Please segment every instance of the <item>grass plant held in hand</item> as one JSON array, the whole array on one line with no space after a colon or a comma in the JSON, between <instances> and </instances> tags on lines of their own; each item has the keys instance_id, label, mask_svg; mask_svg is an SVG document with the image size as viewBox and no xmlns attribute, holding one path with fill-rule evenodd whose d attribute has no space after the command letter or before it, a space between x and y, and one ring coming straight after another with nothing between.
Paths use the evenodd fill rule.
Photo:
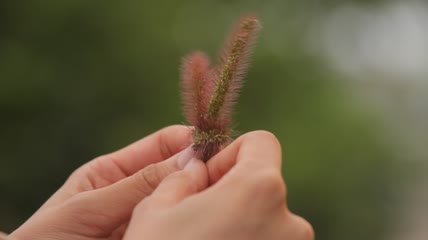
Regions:
<instances>
[{"instance_id":1,"label":"grass plant held in hand","mask_svg":"<svg viewBox=\"0 0 428 240\"><path fill-rule=\"evenodd\" d=\"M185 115L188 122L194 127L193 132L193 147L197 158L207 161L231 140L232 126L232 109L237 100L241 88L243 84L243 79L248 69L249 61L258 33L261 28L259 21L255 15L246 15L241 17L232 31L227 38L224 46L218 58L218 62L215 66L211 66L209 58L204 53L197 51L183 58L181 70L182 80L182 95Z\"/></svg>"}]
</instances>

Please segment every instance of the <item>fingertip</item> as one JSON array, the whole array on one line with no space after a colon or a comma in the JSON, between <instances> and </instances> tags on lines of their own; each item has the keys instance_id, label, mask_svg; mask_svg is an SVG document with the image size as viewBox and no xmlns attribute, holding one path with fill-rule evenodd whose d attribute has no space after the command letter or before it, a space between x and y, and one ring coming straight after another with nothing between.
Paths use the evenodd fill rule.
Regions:
<instances>
[{"instance_id":1,"label":"fingertip","mask_svg":"<svg viewBox=\"0 0 428 240\"><path fill-rule=\"evenodd\" d=\"M208 186L208 175L207 168L204 162L196 158L192 158L184 167L184 171L188 172L188 173L193 180L196 185L196 191L198 192L204 189Z\"/></svg>"},{"instance_id":2,"label":"fingertip","mask_svg":"<svg viewBox=\"0 0 428 240\"><path fill-rule=\"evenodd\" d=\"M163 128L159 132L158 144L161 158L164 159L168 158L176 153L181 150L187 147L192 141L192 131L190 126L180 125L173 125Z\"/></svg>"},{"instance_id":3,"label":"fingertip","mask_svg":"<svg viewBox=\"0 0 428 240\"><path fill-rule=\"evenodd\" d=\"M276 136L272 133L264 130L257 130L245 134L241 136L242 138L241 148L239 153L245 156L253 156L252 153L260 153L264 154L273 153L276 157L273 159L277 160L281 158L282 154L282 148L280 143ZM276 165L281 163L281 161L276 161Z\"/></svg>"},{"instance_id":4,"label":"fingertip","mask_svg":"<svg viewBox=\"0 0 428 240\"><path fill-rule=\"evenodd\" d=\"M113 163L115 167L119 168L125 175L129 176L151 164L159 162L167 159L189 146L192 141L192 130L190 126L180 125L173 125L164 128L138 141L133 143L128 146L107 155L105 159Z\"/></svg>"},{"instance_id":5,"label":"fingertip","mask_svg":"<svg viewBox=\"0 0 428 240\"><path fill-rule=\"evenodd\" d=\"M150 196L146 198L140 203L141 207L137 207L140 209L151 209L168 208L174 206L186 198L203 190L208 186L208 173L205 164L200 160L192 157L184 167L184 169L171 174L163 180L160 184Z\"/></svg>"},{"instance_id":6,"label":"fingertip","mask_svg":"<svg viewBox=\"0 0 428 240\"><path fill-rule=\"evenodd\" d=\"M189 146L180 153L176 160L177 164L180 169L184 169L186 166L194 156L196 154L191 146Z\"/></svg>"},{"instance_id":7,"label":"fingertip","mask_svg":"<svg viewBox=\"0 0 428 240\"><path fill-rule=\"evenodd\" d=\"M242 137L245 138L245 141L266 142L265 143L270 145L278 151L282 151L280 142L279 141L277 137L271 132L264 130L257 130L250 132L243 135Z\"/></svg>"}]
</instances>

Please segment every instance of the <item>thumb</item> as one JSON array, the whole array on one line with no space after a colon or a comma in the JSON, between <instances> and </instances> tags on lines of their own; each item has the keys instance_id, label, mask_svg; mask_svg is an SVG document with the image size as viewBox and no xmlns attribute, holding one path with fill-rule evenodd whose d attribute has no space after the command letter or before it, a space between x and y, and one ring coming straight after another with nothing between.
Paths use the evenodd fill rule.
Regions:
<instances>
[{"instance_id":1,"label":"thumb","mask_svg":"<svg viewBox=\"0 0 428 240\"><path fill-rule=\"evenodd\" d=\"M206 166L202 161L195 158L192 158L185 167L183 171L179 171L172 174L165 178L151 196L142 201L135 211L136 212L144 212L148 210L155 210L161 208L168 208L174 206L189 196L205 189L208 185L208 174Z\"/></svg>"},{"instance_id":2,"label":"thumb","mask_svg":"<svg viewBox=\"0 0 428 240\"><path fill-rule=\"evenodd\" d=\"M129 219L134 208L141 200L149 196L158 186L161 181L169 175L180 170L184 169L192 158L194 153L191 147L190 147L164 161L150 165L141 170L133 175L111 185L97 190L80 193L65 203L64 210L70 214L63 214L69 216L75 221L84 226L95 226L90 229L98 229L100 235L111 232Z\"/></svg>"}]
</instances>

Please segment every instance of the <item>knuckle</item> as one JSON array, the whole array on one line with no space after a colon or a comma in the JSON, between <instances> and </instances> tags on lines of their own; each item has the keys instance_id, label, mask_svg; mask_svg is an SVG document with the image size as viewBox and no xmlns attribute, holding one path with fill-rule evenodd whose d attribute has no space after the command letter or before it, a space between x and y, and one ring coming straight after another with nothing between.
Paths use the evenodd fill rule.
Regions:
<instances>
[{"instance_id":1,"label":"knuckle","mask_svg":"<svg viewBox=\"0 0 428 240\"><path fill-rule=\"evenodd\" d=\"M135 174L133 178L137 187L142 193L146 195L150 195L156 188L162 179L161 172L161 170L162 166L158 164L151 164Z\"/></svg>"},{"instance_id":2,"label":"knuckle","mask_svg":"<svg viewBox=\"0 0 428 240\"><path fill-rule=\"evenodd\" d=\"M271 169L273 170L266 170L258 174L256 178L259 185L259 187L261 187L266 190L268 194L278 194L285 195L286 190L285 188L285 184L284 182L280 171L276 169Z\"/></svg>"},{"instance_id":3,"label":"knuckle","mask_svg":"<svg viewBox=\"0 0 428 240\"><path fill-rule=\"evenodd\" d=\"M67 182L78 182L80 187L86 188L95 189L99 187L97 183L96 179L94 179L94 173L100 172L100 168L99 163L102 159L106 158L105 156L101 156L96 158L91 161L86 163L75 170L71 173L67 180ZM86 181L82 181L83 179L88 180Z\"/></svg>"},{"instance_id":4,"label":"knuckle","mask_svg":"<svg viewBox=\"0 0 428 240\"><path fill-rule=\"evenodd\" d=\"M73 181L77 181L81 179L83 175L87 173L87 167L84 167L87 165L83 165L85 166L82 166L73 171L67 179L67 182Z\"/></svg>"},{"instance_id":5,"label":"knuckle","mask_svg":"<svg viewBox=\"0 0 428 240\"><path fill-rule=\"evenodd\" d=\"M294 214L295 219L295 223L296 227L295 228L297 239L302 240L314 240L315 238L315 233L313 228L311 224L305 219L299 216L295 215Z\"/></svg>"},{"instance_id":6,"label":"knuckle","mask_svg":"<svg viewBox=\"0 0 428 240\"><path fill-rule=\"evenodd\" d=\"M281 203L285 202L286 192L286 187L284 182L280 171L276 169L266 170L259 173L253 177L249 184L252 194L256 194L264 198L268 198L276 203Z\"/></svg>"},{"instance_id":7,"label":"knuckle","mask_svg":"<svg viewBox=\"0 0 428 240\"><path fill-rule=\"evenodd\" d=\"M89 174L92 170L92 172L96 172L99 168L99 163L104 161L104 159L108 158L108 155L101 155L84 164L75 170L70 174L69 179L73 179L80 178L84 175Z\"/></svg>"},{"instance_id":8,"label":"knuckle","mask_svg":"<svg viewBox=\"0 0 428 240\"><path fill-rule=\"evenodd\" d=\"M160 148L160 153L162 157L162 159L166 159L170 157L177 151L177 147L181 149L188 145L179 146L173 146L170 144L165 144L165 143L170 142L172 142L167 140L171 138L172 135L174 138L180 139L184 136L184 139L188 139L190 144L190 140L192 137L192 132L190 128L183 125L173 125L166 127L159 132L162 134L160 134L158 139Z\"/></svg>"},{"instance_id":9,"label":"knuckle","mask_svg":"<svg viewBox=\"0 0 428 240\"><path fill-rule=\"evenodd\" d=\"M188 173L184 171L179 171L181 172L176 172L167 177L167 181L173 181L173 182L177 181L185 183L190 183L192 182L192 178L191 177Z\"/></svg>"},{"instance_id":10,"label":"knuckle","mask_svg":"<svg viewBox=\"0 0 428 240\"><path fill-rule=\"evenodd\" d=\"M159 184L161 184L160 188L166 185L169 187L170 184L175 185L178 181L180 184L180 191L189 192L195 192L196 190L190 175L184 172L174 172L169 175ZM167 198L169 197L162 192L158 192L160 193L152 195L148 195L133 209L133 214L142 214L142 213L146 214L155 212L156 209L158 209L159 204L163 201L165 197Z\"/></svg>"},{"instance_id":11,"label":"knuckle","mask_svg":"<svg viewBox=\"0 0 428 240\"><path fill-rule=\"evenodd\" d=\"M181 172L176 172L167 177L168 178L164 180L176 183L179 182L183 192L197 192L197 183L195 183L192 177L189 173L184 171L179 171Z\"/></svg>"}]
</instances>

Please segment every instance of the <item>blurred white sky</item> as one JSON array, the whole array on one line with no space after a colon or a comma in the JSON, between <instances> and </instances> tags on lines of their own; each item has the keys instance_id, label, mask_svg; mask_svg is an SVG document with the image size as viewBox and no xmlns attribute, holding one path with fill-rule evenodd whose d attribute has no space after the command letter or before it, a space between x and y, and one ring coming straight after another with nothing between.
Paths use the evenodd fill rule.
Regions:
<instances>
[{"instance_id":1,"label":"blurred white sky","mask_svg":"<svg viewBox=\"0 0 428 240\"><path fill-rule=\"evenodd\" d=\"M324 16L315 29L319 30L318 37L312 39L318 42L322 52L336 68L349 74L358 75L369 73L375 73L383 75L391 80L426 80L428 75L428 4L416 1L398 1L380 7L372 8L352 5L348 4L335 9Z\"/></svg>"},{"instance_id":2,"label":"blurred white sky","mask_svg":"<svg viewBox=\"0 0 428 240\"><path fill-rule=\"evenodd\" d=\"M386 128L391 130L386 134L388 139L397 139L394 143L402 147L397 152L403 160L415 160L422 161L428 164L428 14L428 2L405 0L401 1L393 1L374 7L346 4L324 13L314 23L308 35L309 49L313 49L328 62L332 69L344 75L346 79L357 80L361 81L350 81L351 94L357 94L367 107L373 107L384 120Z\"/></svg>"},{"instance_id":3,"label":"blurred white sky","mask_svg":"<svg viewBox=\"0 0 428 240\"><path fill-rule=\"evenodd\" d=\"M428 239L428 178L426 173L428 169L428 1L421 1L403 0L401 1L390 1L374 7L346 4L321 15L320 19L315 20L308 36L309 49L313 49L318 54L326 59L332 69L343 75L348 79L358 81L349 81L350 94L356 94L365 106L372 108L382 117L386 132L383 132L383 138L396 146L395 152L404 165L413 162L419 163L423 170L418 174L414 174L412 181L406 187L397 182L397 191L401 191L403 207L396 212L396 224L391 229L391 239L401 239L424 240Z\"/></svg>"}]
</instances>

